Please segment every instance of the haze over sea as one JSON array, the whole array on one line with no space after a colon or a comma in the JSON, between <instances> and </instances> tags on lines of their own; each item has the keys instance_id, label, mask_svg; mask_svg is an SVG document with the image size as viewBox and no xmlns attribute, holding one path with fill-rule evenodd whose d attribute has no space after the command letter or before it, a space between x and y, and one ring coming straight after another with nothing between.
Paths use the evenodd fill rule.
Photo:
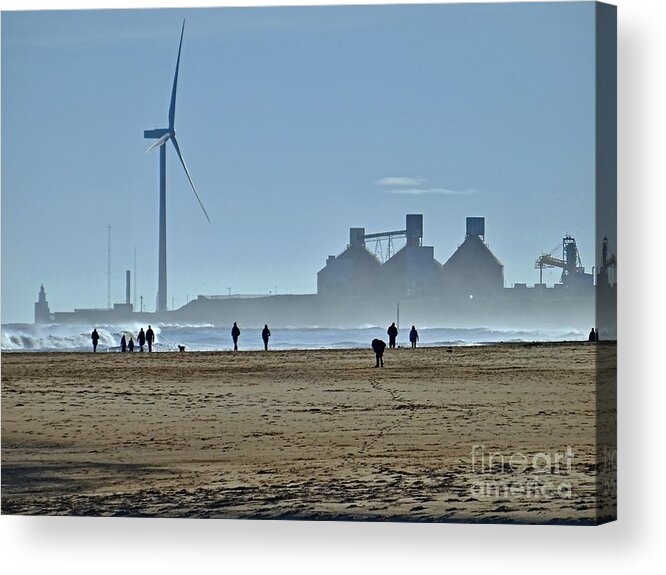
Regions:
<instances>
[{"instance_id":1,"label":"haze over sea","mask_svg":"<svg viewBox=\"0 0 666 575\"><path fill-rule=\"evenodd\" d=\"M498 342L516 342L584 340L587 334L573 329L539 330L495 329L482 327L468 328L446 327L417 327L419 334L419 346L471 345ZM93 326L81 325L59 325L3 324L1 346L2 352L61 351L79 352L91 350L90 334ZM388 340L385 327L375 326L365 326L356 328L273 328L269 346L272 350L306 349L340 349L369 348L373 338ZM155 351L176 351L178 345L185 345L188 351L230 351L233 347L230 332L231 327L218 327L211 325L152 325L156 335ZM141 326L146 330L147 324L129 324L96 326L100 337L98 351L118 351L122 333L135 338ZM241 327L239 350L259 350L263 348L260 329ZM408 337L410 325L403 325L398 336L398 346L409 346Z\"/></svg>"}]
</instances>

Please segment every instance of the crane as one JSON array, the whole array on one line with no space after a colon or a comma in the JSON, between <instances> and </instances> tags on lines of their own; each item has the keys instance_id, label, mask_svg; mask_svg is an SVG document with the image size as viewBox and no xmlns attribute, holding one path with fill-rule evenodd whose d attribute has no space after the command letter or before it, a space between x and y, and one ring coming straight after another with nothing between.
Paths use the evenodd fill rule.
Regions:
<instances>
[{"instance_id":1,"label":"crane","mask_svg":"<svg viewBox=\"0 0 666 575\"><path fill-rule=\"evenodd\" d=\"M584 273L584 268L582 265L576 243L575 238L567 234L562 241L562 259L556 257L552 254L557 248L548 253L543 254L535 261L535 269L539 269L540 273L540 284L543 283L543 268L562 268L561 282L568 286L574 274L579 273Z\"/></svg>"}]
</instances>

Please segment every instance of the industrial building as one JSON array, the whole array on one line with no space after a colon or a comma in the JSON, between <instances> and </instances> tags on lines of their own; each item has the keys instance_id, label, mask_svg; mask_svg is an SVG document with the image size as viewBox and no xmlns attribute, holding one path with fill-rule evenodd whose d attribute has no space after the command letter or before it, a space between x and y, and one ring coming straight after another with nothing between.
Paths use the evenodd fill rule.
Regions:
<instances>
[{"instance_id":1,"label":"industrial building","mask_svg":"<svg viewBox=\"0 0 666 575\"><path fill-rule=\"evenodd\" d=\"M445 263L442 268L442 292L448 296L457 297L491 297L500 295L504 287L504 269L502 264L491 251L485 242L485 219L481 217L467 217L466 222L466 233L464 241Z\"/></svg>"},{"instance_id":2,"label":"industrial building","mask_svg":"<svg viewBox=\"0 0 666 575\"><path fill-rule=\"evenodd\" d=\"M434 247L422 246L423 232L423 216L419 214L407 214L405 229L366 234L365 228L350 228L350 242L346 249L338 256L329 256L325 267L317 273L317 295L340 297L358 296L363 298L380 290L383 297L422 296L437 294L442 265L434 259ZM387 246L387 260L382 263L379 257L368 250L365 242L379 242L385 241ZM406 245L396 253L393 253L393 241L397 239L406 239Z\"/></svg>"},{"instance_id":3,"label":"industrial building","mask_svg":"<svg viewBox=\"0 0 666 575\"><path fill-rule=\"evenodd\" d=\"M436 297L441 295L466 297L499 295L504 286L503 266L484 242L485 230L485 218L473 217L467 219L467 233L464 241L444 265L435 259L433 246L423 246L423 214L407 214L405 230L366 234L364 228L350 228L350 245L338 256L329 256L325 267L318 272L318 295L331 296L367 295L373 293L381 293L381 297L391 300L406 298ZM383 241L388 243L388 259L383 263L366 248L366 241ZM392 254L392 241L398 238L404 238L406 242L403 248Z\"/></svg>"},{"instance_id":4,"label":"industrial building","mask_svg":"<svg viewBox=\"0 0 666 575\"><path fill-rule=\"evenodd\" d=\"M134 310L130 300L130 272L126 272L125 301L103 309L76 309L72 312L50 312L43 288L35 305L35 322L106 324L128 321L199 323L228 325L237 320L247 326L342 326L379 325L403 317L418 325L476 326L511 325L544 327L560 325L577 326L582 329L595 323L595 302L614 302L616 257L608 253L607 240L598 254L601 262L596 275L587 273L582 265L575 239L566 234L559 247L538 257L535 264L540 273L539 283L531 287L522 282L504 288L504 266L486 243L484 217L467 217L464 240L443 265L435 259L434 247L425 245L423 214L406 214L404 229L369 233L362 227L349 228L349 242L340 254L328 256L325 265L317 274L317 294L272 295L255 297L200 295L181 308L154 313ZM542 281L542 270L549 267L562 269L560 282L548 288Z\"/></svg>"},{"instance_id":5,"label":"industrial building","mask_svg":"<svg viewBox=\"0 0 666 575\"><path fill-rule=\"evenodd\" d=\"M337 257L333 255L329 256L325 267L317 273L317 292L321 295L333 295L347 298L360 297L369 293L374 288L381 264L378 258L367 250L365 246L365 228L351 228L349 244L345 250Z\"/></svg>"},{"instance_id":6,"label":"industrial building","mask_svg":"<svg viewBox=\"0 0 666 575\"><path fill-rule=\"evenodd\" d=\"M46 312L43 311L45 307L40 303L44 287L40 292L40 301L35 303L35 323L49 323L49 321L38 321L38 306L41 305L41 317L46 317L45 314L49 316L51 321L55 323L72 323L76 322L97 324L96 323L110 324L120 321L127 321L136 317L130 298L131 294L130 288L131 282L131 275L128 269L125 275L125 301L122 303L114 303L113 307L105 308L78 308L70 312L55 312L52 314L48 314L48 303L45 302L45 306Z\"/></svg>"},{"instance_id":7,"label":"industrial building","mask_svg":"<svg viewBox=\"0 0 666 575\"><path fill-rule=\"evenodd\" d=\"M562 241L562 258L557 258L551 253L544 253L536 260L535 268L539 269L540 275L539 285L542 283L542 274L544 268L562 268L561 282L561 286L572 295L577 295L593 289L593 274L586 273L581 261L575 238L567 234ZM606 263L607 255L603 256L603 264L608 269ZM608 246L605 238L604 245L604 254Z\"/></svg>"}]
</instances>

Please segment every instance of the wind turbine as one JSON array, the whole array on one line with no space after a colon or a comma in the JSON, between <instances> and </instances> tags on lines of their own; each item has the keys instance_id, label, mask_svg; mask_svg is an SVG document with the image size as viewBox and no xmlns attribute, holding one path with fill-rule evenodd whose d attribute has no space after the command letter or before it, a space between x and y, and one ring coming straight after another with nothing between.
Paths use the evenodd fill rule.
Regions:
<instances>
[{"instance_id":1,"label":"wind turbine","mask_svg":"<svg viewBox=\"0 0 666 575\"><path fill-rule=\"evenodd\" d=\"M191 176L181 152L176 138L174 126L177 85L180 59L184 30L185 20L183 20L177 59L170 101L168 116L168 128L155 129L144 131L144 138L158 140L148 148L147 152L159 147L160 151L159 162L159 178L160 188L159 211L159 250L158 273L158 286L156 312L167 311L166 235L166 143L171 141L195 195L209 223L210 219L196 189Z\"/></svg>"}]
</instances>

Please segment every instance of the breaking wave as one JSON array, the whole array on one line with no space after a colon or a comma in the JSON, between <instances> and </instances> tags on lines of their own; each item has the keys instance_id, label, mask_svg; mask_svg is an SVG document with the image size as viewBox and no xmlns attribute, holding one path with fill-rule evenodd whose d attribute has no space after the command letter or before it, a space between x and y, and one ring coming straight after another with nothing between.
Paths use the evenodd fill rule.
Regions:
<instances>
[{"instance_id":1,"label":"breaking wave","mask_svg":"<svg viewBox=\"0 0 666 575\"><path fill-rule=\"evenodd\" d=\"M419 329L419 346L454 346L484 344L498 342L536 342L584 340L588 335L577 330L528 330L477 328L453 328L427 327ZM65 351L78 352L91 350L90 326L76 325L3 324L2 328L1 351ZM373 326L352 329L334 328L274 328L270 340L270 348L279 350L296 349L338 349L367 348L373 338L387 339L386 328ZM212 325L170 325L152 325L156 335L155 351L175 351L180 344L193 351L224 351L233 349L229 328L216 327ZM148 325L130 323L111 326L96 326L100 337L98 351L118 351L122 334L136 338L139 329ZM242 327L238 346L242 350L256 350L263 349L260 329ZM408 346L408 328L402 328L398 338L398 346Z\"/></svg>"}]
</instances>

